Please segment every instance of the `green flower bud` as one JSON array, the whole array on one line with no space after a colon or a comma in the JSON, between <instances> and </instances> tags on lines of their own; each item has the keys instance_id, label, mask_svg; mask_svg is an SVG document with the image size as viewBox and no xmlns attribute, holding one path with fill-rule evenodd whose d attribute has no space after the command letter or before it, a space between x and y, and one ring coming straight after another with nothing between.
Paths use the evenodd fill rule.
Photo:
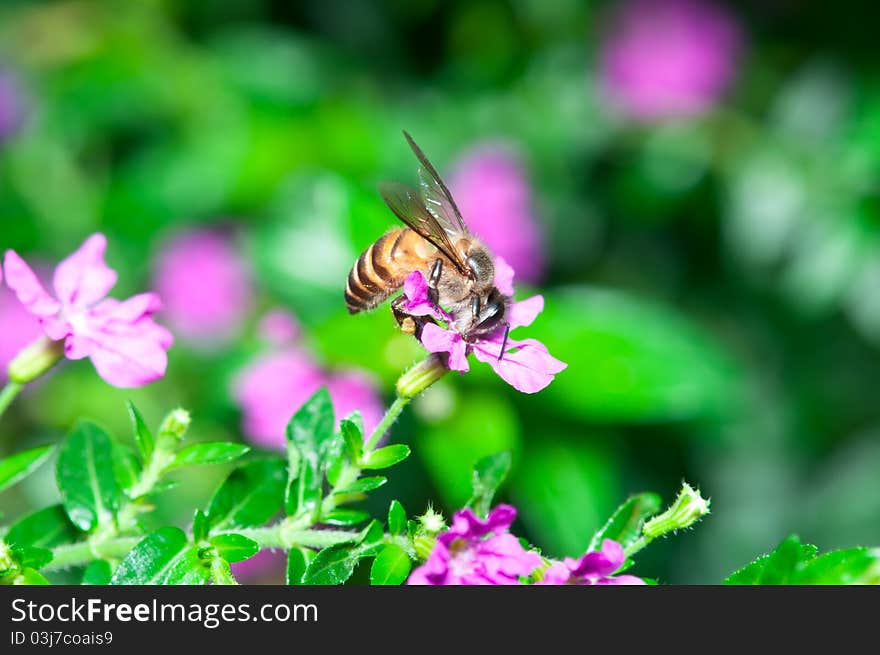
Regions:
<instances>
[{"instance_id":1,"label":"green flower bud","mask_svg":"<svg viewBox=\"0 0 880 655\"><path fill-rule=\"evenodd\" d=\"M47 336L42 336L29 345L12 360L8 367L8 376L11 381L20 384L25 384L41 376L62 358L64 351L64 341L52 341Z\"/></svg>"},{"instance_id":2,"label":"green flower bud","mask_svg":"<svg viewBox=\"0 0 880 655\"><path fill-rule=\"evenodd\" d=\"M421 532L433 536L446 529L446 525L443 515L435 511L430 504L425 513L417 518L421 526Z\"/></svg>"},{"instance_id":3,"label":"green flower bud","mask_svg":"<svg viewBox=\"0 0 880 655\"><path fill-rule=\"evenodd\" d=\"M178 408L169 413L163 421L160 427L157 437L157 449L168 451L172 451L182 440L186 433L190 424L190 413L181 408Z\"/></svg>"},{"instance_id":4,"label":"green flower bud","mask_svg":"<svg viewBox=\"0 0 880 655\"><path fill-rule=\"evenodd\" d=\"M648 541L673 531L689 527L709 513L710 500L702 498L699 492L684 482L677 498L667 510L647 521L643 526L642 533Z\"/></svg>"},{"instance_id":5,"label":"green flower bud","mask_svg":"<svg viewBox=\"0 0 880 655\"><path fill-rule=\"evenodd\" d=\"M449 370L446 366L441 355L432 354L405 372L399 379L397 383L397 392L399 397L408 399L415 397L445 375Z\"/></svg>"}]
</instances>

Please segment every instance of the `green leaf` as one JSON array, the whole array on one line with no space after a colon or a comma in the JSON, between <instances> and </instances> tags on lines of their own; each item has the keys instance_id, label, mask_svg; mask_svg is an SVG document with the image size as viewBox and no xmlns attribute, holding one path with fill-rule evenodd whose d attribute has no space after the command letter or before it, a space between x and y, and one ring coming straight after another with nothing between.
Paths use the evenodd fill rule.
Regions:
<instances>
[{"instance_id":1,"label":"green leaf","mask_svg":"<svg viewBox=\"0 0 880 655\"><path fill-rule=\"evenodd\" d=\"M187 466L223 463L235 460L250 451L249 447L242 444L227 442L208 442L190 445L179 451L176 455L168 470Z\"/></svg>"},{"instance_id":2,"label":"green leaf","mask_svg":"<svg viewBox=\"0 0 880 655\"><path fill-rule=\"evenodd\" d=\"M383 476L368 476L360 479L345 487L335 491L336 494L342 494L361 493L370 491L380 487L387 482L387 478Z\"/></svg>"},{"instance_id":3,"label":"green leaf","mask_svg":"<svg viewBox=\"0 0 880 655\"><path fill-rule=\"evenodd\" d=\"M214 547L222 558L229 562L237 562L245 560L253 556L258 552L260 547L258 543L242 535L231 533L213 536L209 541Z\"/></svg>"},{"instance_id":4,"label":"green leaf","mask_svg":"<svg viewBox=\"0 0 880 655\"><path fill-rule=\"evenodd\" d=\"M347 465L346 450L343 438L339 433L325 443L322 465L328 482L332 485L336 484L345 466Z\"/></svg>"},{"instance_id":5,"label":"green leaf","mask_svg":"<svg viewBox=\"0 0 880 655\"><path fill-rule=\"evenodd\" d=\"M309 564L303 577L303 585L341 585L351 577L358 559L352 546L344 545L337 545L320 551Z\"/></svg>"},{"instance_id":6,"label":"green leaf","mask_svg":"<svg viewBox=\"0 0 880 655\"><path fill-rule=\"evenodd\" d=\"M406 459L410 454L410 448L404 444L393 444L371 452L365 455L362 462L362 467L366 469L381 469L390 467Z\"/></svg>"},{"instance_id":7,"label":"green leaf","mask_svg":"<svg viewBox=\"0 0 880 655\"><path fill-rule=\"evenodd\" d=\"M119 486L122 490L127 491L136 483L142 471L142 466L133 450L123 444L113 443L113 462L114 472Z\"/></svg>"},{"instance_id":8,"label":"green leaf","mask_svg":"<svg viewBox=\"0 0 880 655\"><path fill-rule=\"evenodd\" d=\"M211 579L213 558L201 558L198 549L189 546L170 567L160 583L164 585L201 585L208 584Z\"/></svg>"},{"instance_id":9,"label":"green leaf","mask_svg":"<svg viewBox=\"0 0 880 655\"><path fill-rule=\"evenodd\" d=\"M394 544L386 544L374 560L371 568L370 577L370 585L398 585L405 581L411 569L411 559L401 547Z\"/></svg>"},{"instance_id":10,"label":"green leaf","mask_svg":"<svg viewBox=\"0 0 880 655\"><path fill-rule=\"evenodd\" d=\"M135 406L131 401L127 401L128 408L132 424L135 441L142 456L144 461L148 461L151 456L154 448L154 439L142 416Z\"/></svg>"},{"instance_id":11,"label":"green leaf","mask_svg":"<svg viewBox=\"0 0 880 655\"><path fill-rule=\"evenodd\" d=\"M97 425L88 421L81 421L68 435L62 443L56 470L57 483L65 509L74 525L85 531L90 531L97 526L110 523L123 498L123 493L117 481L113 463L114 444L110 437Z\"/></svg>"},{"instance_id":12,"label":"green leaf","mask_svg":"<svg viewBox=\"0 0 880 655\"><path fill-rule=\"evenodd\" d=\"M364 438L363 431L356 421L348 418L340 420L340 430L343 437L348 455L352 462L356 464L360 462L363 451L363 442ZM359 412L356 417L360 418Z\"/></svg>"},{"instance_id":13,"label":"green leaf","mask_svg":"<svg viewBox=\"0 0 880 655\"><path fill-rule=\"evenodd\" d=\"M193 541L197 544L207 538L210 528L207 515L201 509L196 509L194 515L192 523Z\"/></svg>"},{"instance_id":14,"label":"green leaf","mask_svg":"<svg viewBox=\"0 0 880 655\"><path fill-rule=\"evenodd\" d=\"M478 515L485 517L489 512L493 498L497 490L506 478L510 470L512 462L512 453L507 450L481 458L475 465L472 477L472 486L473 494L467 505L475 510Z\"/></svg>"},{"instance_id":15,"label":"green leaf","mask_svg":"<svg viewBox=\"0 0 880 655\"><path fill-rule=\"evenodd\" d=\"M13 524L5 536L5 541L11 545L33 546L44 548L50 548L58 545L75 541L81 533L76 528L70 521L62 505L54 505L23 517Z\"/></svg>"},{"instance_id":16,"label":"green leaf","mask_svg":"<svg viewBox=\"0 0 880 655\"><path fill-rule=\"evenodd\" d=\"M326 453L326 444L332 440L334 435L334 417L332 403L327 389L322 387L294 414L287 426L286 433L288 452L288 479L284 502L286 511L290 516L297 512L304 513L312 513L316 508L320 497L323 469L323 459Z\"/></svg>"},{"instance_id":17,"label":"green leaf","mask_svg":"<svg viewBox=\"0 0 880 655\"><path fill-rule=\"evenodd\" d=\"M27 568L22 570L13 583L19 585L49 585L50 583L43 575L34 569Z\"/></svg>"},{"instance_id":18,"label":"green leaf","mask_svg":"<svg viewBox=\"0 0 880 655\"><path fill-rule=\"evenodd\" d=\"M400 502L396 500L392 500L389 508L388 517L388 527L391 534L398 535L402 535L406 533L407 527L407 517L405 509Z\"/></svg>"},{"instance_id":19,"label":"green leaf","mask_svg":"<svg viewBox=\"0 0 880 655\"><path fill-rule=\"evenodd\" d=\"M199 570L205 568L196 551L188 541L184 532L177 527L167 526L159 529L148 535L138 543L120 563L111 579L110 584L121 585L183 584L185 580L199 581L207 577Z\"/></svg>"},{"instance_id":20,"label":"green leaf","mask_svg":"<svg viewBox=\"0 0 880 655\"><path fill-rule=\"evenodd\" d=\"M622 504L618 508L603 526L594 535L588 548L589 551L599 550L604 539L610 539L619 543L625 549L639 538L643 523L649 518L661 510L662 500L659 495L652 493L641 493L630 497Z\"/></svg>"},{"instance_id":21,"label":"green leaf","mask_svg":"<svg viewBox=\"0 0 880 655\"><path fill-rule=\"evenodd\" d=\"M52 561L53 555L50 550L43 548L28 546L12 545L10 549L13 558L21 567L37 569L41 568Z\"/></svg>"},{"instance_id":22,"label":"green leaf","mask_svg":"<svg viewBox=\"0 0 880 655\"><path fill-rule=\"evenodd\" d=\"M829 552L817 557L817 546L802 543L796 535L790 535L775 550L758 558L753 562L734 573L725 580L725 584L744 585L773 585L786 584L790 585L821 584L843 585L856 583L878 559L877 554L866 548L854 548Z\"/></svg>"},{"instance_id":23,"label":"green leaf","mask_svg":"<svg viewBox=\"0 0 880 655\"><path fill-rule=\"evenodd\" d=\"M213 530L222 530L255 526L266 522L278 511L283 501L286 473L286 462L279 458L266 458L252 461L238 467L229 475L214 494L208 510L208 522Z\"/></svg>"},{"instance_id":24,"label":"green leaf","mask_svg":"<svg viewBox=\"0 0 880 655\"><path fill-rule=\"evenodd\" d=\"M288 557L286 573L286 583L289 585L301 585L307 568L312 551L297 548L293 548L288 552Z\"/></svg>"},{"instance_id":25,"label":"green leaf","mask_svg":"<svg viewBox=\"0 0 880 655\"><path fill-rule=\"evenodd\" d=\"M40 466L52 453L54 446L46 445L24 451L0 460L0 491L12 485L26 477Z\"/></svg>"},{"instance_id":26,"label":"green leaf","mask_svg":"<svg viewBox=\"0 0 880 655\"><path fill-rule=\"evenodd\" d=\"M112 577L112 569L109 562L105 560L95 560L87 566L83 574L81 585L109 585Z\"/></svg>"},{"instance_id":27,"label":"green leaf","mask_svg":"<svg viewBox=\"0 0 880 655\"><path fill-rule=\"evenodd\" d=\"M221 558L215 558L210 561L210 575L211 579L215 585L236 585L238 584L233 575L229 562Z\"/></svg>"},{"instance_id":28,"label":"green leaf","mask_svg":"<svg viewBox=\"0 0 880 655\"><path fill-rule=\"evenodd\" d=\"M344 526L355 525L369 519L370 517L369 513L361 510L342 508L344 509L336 509L322 516L321 523L333 525L340 525Z\"/></svg>"}]
</instances>

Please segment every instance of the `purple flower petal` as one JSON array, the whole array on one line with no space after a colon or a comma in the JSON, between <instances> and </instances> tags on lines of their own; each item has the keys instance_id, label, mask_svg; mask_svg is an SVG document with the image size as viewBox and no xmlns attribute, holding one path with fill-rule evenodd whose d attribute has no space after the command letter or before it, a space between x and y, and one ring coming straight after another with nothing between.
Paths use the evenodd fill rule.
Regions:
<instances>
[{"instance_id":1,"label":"purple flower petal","mask_svg":"<svg viewBox=\"0 0 880 655\"><path fill-rule=\"evenodd\" d=\"M522 301L511 303L509 310L508 319L511 329L532 325L535 319L544 309L544 299L542 295L536 295Z\"/></svg>"},{"instance_id":2,"label":"purple flower petal","mask_svg":"<svg viewBox=\"0 0 880 655\"><path fill-rule=\"evenodd\" d=\"M72 254L61 262L54 271L53 284L59 300L66 306L83 309L101 300L115 284L117 279L116 272L107 266L104 259L107 242L104 234L93 234Z\"/></svg>"},{"instance_id":3,"label":"purple flower petal","mask_svg":"<svg viewBox=\"0 0 880 655\"><path fill-rule=\"evenodd\" d=\"M467 345L461 335L451 330L446 330L433 323L428 323L422 328L421 340L422 344L429 352L440 353L449 353L447 367L451 370L466 372L470 369L467 358Z\"/></svg>"},{"instance_id":4,"label":"purple flower petal","mask_svg":"<svg viewBox=\"0 0 880 655\"><path fill-rule=\"evenodd\" d=\"M564 562L555 562L544 572L541 580L535 583L537 585L561 585L568 584L571 579L571 572Z\"/></svg>"},{"instance_id":5,"label":"purple flower petal","mask_svg":"<svg viewBox=\"0 0 880 655\"><path fill-rule=\"evenodd\" d=\"M55 316L61 310L61 304L47 293L31 268L14 252L10 250L6 252L4 265L5 269L7 286L14 291L18 299L30 313L40 318L47 318Z\"/></svg>"},{"instance_id":6,"label":"purple flower petal","mask_svg":"<svg viewBox=\"0 0 880 655\"><path fill-rule=\"evenodd\" d=\"M432 303L428 296L428 284L422 272L417 270L409 274L404 282L404 295L408 301L402 304L402 310L413 316L429 316L448 323L452 318L442 308Z\"/></svg>"},{"instance_id":7,"label":"purple flower petal","mask_svg":"<svg viewBox=\"0 0 880 655\"><path fill-rule=\"evenodd\" d=\"M454 513L452 526L439 537L441 541L448 544L459 538L477 539L491 533L506 532L516 517L516 510L512 505L501 504L492 509L486 519L481 519L469 507Z\"/></svg>"},{"instance_id":8,"label":"purple flower petal","mask_svg":"<svg viewBox=\"0 0 880 655\"><path fill-rule=\"evenodd\" d=\"M520 341L508 341L511 346L519 349L515 352L506 352L501 360L498 359L498 347L488 348L482 342L474 345L474 353L478 360L489 364L501 378L523 393L536 393L550 384L555 374L565 369L567 365L551 356L544 345L533 339Z\"/></svg>"},{"instance_id":9,"label":"purple flower petal","mask_svg":"<svg viewBox=\"0 0 880 655\"><path fill-rule=\"evenodd\" d=\"M495 276L494 283L496 287L503 295L512 297L514 293L514 287L513 282L515 274L514 270L501 256L496 256L494 261L495 265Z\"/></svg>"}]
</instances>

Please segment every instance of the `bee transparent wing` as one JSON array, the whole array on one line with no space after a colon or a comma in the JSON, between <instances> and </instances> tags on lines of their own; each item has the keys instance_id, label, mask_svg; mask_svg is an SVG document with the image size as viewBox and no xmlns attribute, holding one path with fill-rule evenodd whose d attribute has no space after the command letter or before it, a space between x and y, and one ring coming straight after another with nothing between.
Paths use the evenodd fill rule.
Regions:
<instances>
[{"instance_id":1,"label":"bee transparent wing","mask_svg":"<svg viewBox=\"0 0 880 655\"><path fill-rule=\"evenodd\" d=\"M421 165L419 169L420 184L425 206L446 231L450 235L460 234L469 235L470 233L450 192L435 168L421 149L408 133L404 131L406 139Z\"/></svg>"},{"instance_id":2,"label":"bee transparent wing","mask_svg":"<svg viewBox=\"0 0 880 655\"><path fill-rule=\"evenodd\" d=\"M464 274L468 273L469 267L455 248L447 231L425 205L424 199L415 189L399 182L384 182L380 184L379 189L384 201L400 220L435 246Z\"/></svg>"}]
</instances>

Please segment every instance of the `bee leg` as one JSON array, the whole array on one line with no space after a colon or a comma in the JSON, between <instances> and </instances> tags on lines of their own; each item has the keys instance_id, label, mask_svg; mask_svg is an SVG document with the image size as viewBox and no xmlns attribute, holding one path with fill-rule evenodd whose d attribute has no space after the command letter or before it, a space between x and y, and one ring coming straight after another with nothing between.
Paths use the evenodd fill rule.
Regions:
<instances>
[{"instance_id":1,"label":"bee leg","mask_svg":"<svg viewBox=\"0 0 880 655\"><path fill-rule=\"evenodd\" d=\"M438 305L439 299L439 292L438 287L442 272L443 260L438 258L434 263L432 267L427 286L427 295L432 304Z\"/></svg>"},{"instance_id":2,"label":"bee leg","mask_svg":"<svg viewBox=\"0 0 880 655\"><path fill-rule=\"evenodd\" d=\"M498 357L498 361L501 361L504 355L508 340L509 333L510 329L510 325L508 322L505 326L505 330L503 340L500 351Z\"/></svg>"},{"instance_id":3,"label":"bee leg","mask_svg":"<svg viewBox=\"0 0 880 655\"><path fill-rule=\"evenodd\" d=\"M417 339L421 338L422 329L427 322L436 322L429 316L416 317L404 311L401 306L407 301L406 296L402 295L391 301L391 308L394 316L402 332L406 334L414 335Z\"/></svg>"}]
</instances>

